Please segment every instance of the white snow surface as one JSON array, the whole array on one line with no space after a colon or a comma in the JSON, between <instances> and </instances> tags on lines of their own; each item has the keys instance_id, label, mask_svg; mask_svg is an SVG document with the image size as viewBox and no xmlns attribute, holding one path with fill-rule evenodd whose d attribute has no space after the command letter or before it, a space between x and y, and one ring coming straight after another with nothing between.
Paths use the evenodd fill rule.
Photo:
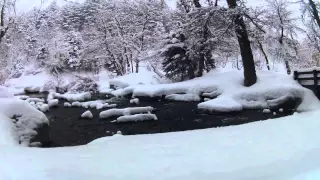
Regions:
<instances>
[{"instance_id":1,"label":"white snow surface","mask_svg":"<svg viewBox=\"0 0 320 180\"><path fill-rule=\"evenodd\" d=\"M201 95L203 94L208 96L219 95L217 98L199 104L198 108L214 111L239 111L245 108L248 109L262 109L269 108L269 105L274 106L286 99L290 97L299 98L303 99L302 104L298 107L298 111L307 111L320 108L320 103L311 91L301 86L295 81L294 81L292 76L273 72L257 71L258 79L257 83L250 87L243 87L243 73L239 71L230 71L222 72L218 70L213 70L202 77L191 80L178 83L150 85L135 85L126 87L112 92L113 95L118 96L124 96L133 93L133 97L145 96L152 97L166 95L186 93L186 94Z\"/></svg>"},{"instance_id":2,"label":"white snow surface","mask_svg":"<svg viewBox=\"0 0 320 180\"><path fill-rule=\"evenodd\" d=\"M310 112L296 113L291 116L274 120L262 121L236 126L182 132L146 135L124 136L116 136L101 138L83 146L47 149L29 148L10 146L4 146L0 148L0 179L31 180L68 180L72 179L83 180L99 180L103 179L124 180L130 179L137 180L181 180L210 180L214 179L233 180L245 180L249 179L260 180L270 179L283 180L318 179L320 174L320 139L319 122L320 110Z\"/></svg>"},{"instance_id":3,"label":"white snow surface","mask_svg":"<svg viewBox=\"0 0 320 180\"><path fill-rule=\"evenodd\" d=\"M122 116L117 118L116 120L110 122L115 122L119 123L126 122L134 122L143 121L158 120L157 116L154 114L137 114L133 115L128 115Z\"/></svg>"},{"instance_id":4,"label":"white snow surface","mask_svg":"<svg viewBox=\"0 0 320 180\"><path fill-rule=\"evenodd\" d=\"M120 109L111 109L100 112L99 117L102 118L109 118L115 116L131 115L132 114L146 113L150 112L154 110L154 108L150 106L146 107L135 107Z\"/></svg>"},{"instance_id":5,"label":"white snow surface","mask_svg":"<svg viewBox=\"0 0 320 180\"><path fill-rule=\"evenodd\" d=\"M88 110L84 112L81 116L82 118L86 118L91 119L93 118L93 113L92 115L91 111Z\"/></svg>"}]
</instances>

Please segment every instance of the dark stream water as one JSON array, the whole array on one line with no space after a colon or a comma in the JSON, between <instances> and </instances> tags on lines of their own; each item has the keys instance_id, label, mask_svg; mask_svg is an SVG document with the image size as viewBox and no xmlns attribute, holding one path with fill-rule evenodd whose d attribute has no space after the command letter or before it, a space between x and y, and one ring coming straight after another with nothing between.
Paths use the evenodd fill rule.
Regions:
<instances>
[{"instance_id":1,"label":"dark stream water","mask_svg":"<svg viewBox=\"0 0 320 180\"><path fill-rule=\"evenodd\" d=\"M89 109L74 107L66 108L62 104L66 101L60 100L58 108L52 108L46 114L50 121L49 132L49 138L51 140L43 145L45 147L56 147L82 145L86 144L97 138L108 136L111 136L120 130L124 135L147 134L182 131L218 127L243 124L259 120L264 120L276 118L289 115L293 113L293 111L285 110L274 115L271 113L267 114L262 112L262 110L245 110L241 112L217 113L209 113L198 110L197 107L198 102L177 102L161 101L154 99L140 99L139 105L133 105L129 103L129 99L125 98L113 98L112 103L118 104L117 108L153 106L155 109L154 113L158 117L157 121L130 122L126 123L111 123L111 121L116 119L116 117L107 119L99 119L99 113L102 111L108 109L97 110L90 107L89 110L93 113L94 117L93 119L83 119L80 117L83 112ZM103 99L104 95L100 95L101 96L94 99Z\"/></svg>"}]
</instances>

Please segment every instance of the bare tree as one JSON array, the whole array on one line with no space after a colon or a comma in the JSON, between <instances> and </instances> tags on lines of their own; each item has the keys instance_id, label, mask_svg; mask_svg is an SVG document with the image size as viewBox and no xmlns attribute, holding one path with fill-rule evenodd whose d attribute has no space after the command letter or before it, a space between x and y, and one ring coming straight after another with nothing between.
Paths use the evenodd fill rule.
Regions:
<instances>
[{"instance_id":1,"label":"bare tree","mask_svg":"<svg viewBox=\"0 0 320 180\"><path fill-rule=\"evenodd\" d=\"M275 50L273 50L274 57L283 61L287 70L287 74L291 74L291 70L290 61L295 61L297 56L296 45L295 45L297 41L293 38L296 36L296 32L301 30L297 25L296 19L292 17L292 12L288 10L289 2L285 0L267 0L268 6L268 14L266 17L268 22L269 36L270 41L275 40L276 42L270 44L270 48Z\"/></svg>"},{"instance_id":2,"label":"bare tree","mask_svg":"<svg viewBox=\"0 0 320 180\"><path fill-rule=\"evenodd\" d=\"M244 85L246 86L250 86L256 83L257 79L255 68L254 60L250 42L249 39L245 23L244 22L243 17L239 14L237 14L234 18L235 27L236 35L237 36L240 48L242 59L244 71ZM227 0L230 9L236 9L238 5L236 0Z\"/></svg>"}]
</instances>

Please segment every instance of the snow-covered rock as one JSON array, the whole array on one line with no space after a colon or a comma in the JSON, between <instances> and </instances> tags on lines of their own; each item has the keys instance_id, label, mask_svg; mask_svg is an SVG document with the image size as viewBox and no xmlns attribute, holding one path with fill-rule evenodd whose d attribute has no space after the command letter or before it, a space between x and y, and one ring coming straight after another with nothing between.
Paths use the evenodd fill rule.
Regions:
<instances>
[{"instance_id":1,"label":"snow-covered rock","mask_svg":"<svg viewBox=\"0 0 320 180\"><path fill-rule=\"evenodd\" d=\"M55 98L55 94L57 93L53 92L50 92L47 97L47 102L54 99Z\"/></svg>"},{"instance_id":2,"label":"snow-covered rock","mask_svg":"<svg viewBox=\"0 0 320 180\"><path fill-rule=\"evenodd\" d=\"M71 107L72 106L69 102L65 102L64 105L64 107Z\"/></svg>"},{"instance_id":3,"label":"snow-covered rock","mask_svg":"<svg viewBox=\"0 0 320 180\"><path fill-rule=\"evenodd\" d=\"M51 107L55 107L59 105L59 100L58 99L55 99L48 101L48 105Z\"/></svg>"},{"instance_id":4,"label":"snow-covered rock","mask_svg":"<svg viewBox=\"0 0 320 180\"><path fill-rule=\"evenodd\" d=\"M98 103L96 106L97 111L98 110L103 109L104 105L103 103Z\"/></svg>"},{"instance_id":5,"label":"snow-covered rock","mask_svg":"<svg viewBox=\"0 0 320 180\"><path fill-rule=\"evenodd\" d=\"M37 108L41 111L44 112L48 112L50 108L51 107L47 104L39 104L38 106L37 104Z\"/></svg>"},{"instance_id":6,"label":"snow-covered rock","mask_svg":"<svg viewBox=\"0 0 320 180\"><path fill-rule=\"evenodd\" d=\"M102 118L109 118L115 116L131 115L132 114L146 113L150 112L154 110L154 108L150 106L146 107L136 107L120 109L111 109L104 111L100 112L99 117Z\"/></svg>"},{"instance_id":7,"label":"snow-covered rock","mask_svg":"<svg viewBox=\"0 0 320 180\"><path fill-rule=\"evenodd\" d=\"M109 104L107 103L103 105L103 108L113 108L117 107L117 104Z\"/></svg>"},{"instance_id":8,"label":"snow-covered rock","mask_svg":"<svg viewBox=\"0 0 320 180\"><path fill-rule=\"evenodd\" d=\"M119 117L117 119L111 122L118 122L116 123L127 122L134 122L143 121L158 120L157 116L154 114L137 114L133 115L127 115Z\"/></svg>"},{"instance_id":9,"label":"snow-covered rock","mask_svg":"<svg viewBox=\"0 0 320 180\"><path fill-rule=\"evenodd\" d=\"M82 118L86 118L91 119L93 118L93 113L92 115L91 111L88 110L84 112L81 116Z\"/></svg>"},{"instance_id":10,"label":"snow-covered rock","mask_svg":"<svg viewBox=\"0 0 320 180\"><path fill-rule=\"evenodd\" d=\"M271 110L269 109L265 109L264 108L263 113L271 113Z\"/></svg>"},{"instance_id":11,"label":"snow-covered rock","mask_svg":"<svg viewBox=\"0 0 320 180\"><path fill-rule=\"evenodd\" d=\"M277 113L275 112L273 112L273 115L277 115Z\"/></svg>"},{"instance_id":12,"label":"snow-covered rock","mask_svg":"<svg viewBox=\"0 0 320 180\"><path fill-rule=\"evenodd\" d=\"M75 107L82 107L82 104L80 102L76 101L74 102L72 102L72 106Z\"/></svg>"},{"instance_id":13,"label":"snow-covered rock","mask_svg":"<svg viewBox=\"0 0 320 180\"><path fill-rule=\"evenodd\" d=\"M130 100L130 104L137 104L138 106L139 102L139 99L137 98L132 99Z\"/></svg>"},{"instance_id":14,"label":"snow-covered rock","mask_svg":"<svg viewBox=\"0 0 320 180\"><path fill-rule=\"evenodd\" d=\"M190 94L172 94L168 95L164 98L168 100L179 101L184 101L188 102L193 101L199 101L201 100L199 96L200 95Z\"/></svg>"},{"instance_id":15,"label":"snow-covered rock","mask_svg":"<svg viewBox=\"0 0 320 180\"><path fill-rule=\"evenodd\" d=\"M279 112L283 112L285 111L281 108L280 107Z\"/></svg>"}]
</instances>

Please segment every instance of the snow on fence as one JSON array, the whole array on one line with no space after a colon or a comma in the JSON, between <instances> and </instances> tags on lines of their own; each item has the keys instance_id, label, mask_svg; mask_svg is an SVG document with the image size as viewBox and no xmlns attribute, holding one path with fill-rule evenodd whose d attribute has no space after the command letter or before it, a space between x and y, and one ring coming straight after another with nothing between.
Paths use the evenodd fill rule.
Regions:
<instances>
[{"instance_id":1,"label":"snow on fence","mask_svg":"<svg viewBox=\"0 0 320 180\"><path fill-rule=\"evenodd\" d=\"M310 69L305 69L294 71L294 80L298 81L301 85L307 88L312 90L318 98L320 97L318 87L320 83L319 84L320 76L320 68L312 68Z\"/></svg>"}]
</instances>

